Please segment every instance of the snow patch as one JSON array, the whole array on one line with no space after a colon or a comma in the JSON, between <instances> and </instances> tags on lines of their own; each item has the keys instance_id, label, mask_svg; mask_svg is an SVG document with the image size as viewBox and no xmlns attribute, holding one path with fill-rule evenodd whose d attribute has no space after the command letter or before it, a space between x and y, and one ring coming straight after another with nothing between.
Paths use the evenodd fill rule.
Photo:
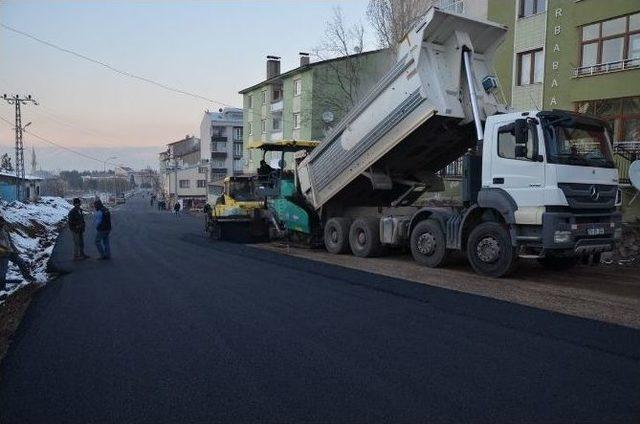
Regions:
<instances>
[{"instance_id":1,"label":"snow patch","mask_svg":"<svg viewBox=\"0 0 640 424\"><path fill-rule=\"evenodd\" d=\"M8 224L10 236L21 258L25 261L33 276L39 284L44 284L50 279L46 269L59 233L61 224L66 218L68 213L73 206L60 197L42 197L39 201L32 203L10 202L0 201L0 212ZM11 262L7 275L7 286L5 291L0 290L0 298L4 298L21 287L27 284L17 267Z\"/></svg>"}]
</instances>

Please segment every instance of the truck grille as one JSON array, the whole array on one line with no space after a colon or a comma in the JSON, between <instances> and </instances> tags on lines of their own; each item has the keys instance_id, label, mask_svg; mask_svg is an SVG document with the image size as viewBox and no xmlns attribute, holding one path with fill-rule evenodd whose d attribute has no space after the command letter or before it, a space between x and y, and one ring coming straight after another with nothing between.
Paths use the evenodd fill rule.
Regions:
<instances>
[{"instance_id":1,"label":"truck grille","mask_svg":"<svg viewBox=\"0 0 640 424\"><path fill-rule=\"evenodd\" d=\"M562 190L567 200L569 207L573 209L584 209L588 210L597 209L611 209L615 207L617 191L617 185L590 184L572 183L558 183L558 187Z\"/></svg>"}]
</instances>

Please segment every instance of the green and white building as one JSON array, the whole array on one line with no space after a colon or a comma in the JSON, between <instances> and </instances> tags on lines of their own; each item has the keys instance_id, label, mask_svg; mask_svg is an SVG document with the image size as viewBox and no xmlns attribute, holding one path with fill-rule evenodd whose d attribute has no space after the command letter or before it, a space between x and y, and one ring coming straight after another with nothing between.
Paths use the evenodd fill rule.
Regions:
<instances>
[{"instance_id":1,"label":"green and white building","mask_svg":"<svg viewBox=\"0 0 640 424\"><path fill-rule=\"evenodd\" d=\"M334 59L311 62L308 54L300 53L300 66L285 73L280 73L280 57L267 56L267 71L265 80L240 91L243 96L244 168L247 173L255 172L261 159L261 152L250 149L251 145L259 142L285 140L322 140L327 132L342 118L353 102L372 87L386 71L392 62L392 54L384 50L378 50ZM268 156L267 160L277 160ZM355 73L350 69L358 69Z\"/></svg>"}]
</instances>

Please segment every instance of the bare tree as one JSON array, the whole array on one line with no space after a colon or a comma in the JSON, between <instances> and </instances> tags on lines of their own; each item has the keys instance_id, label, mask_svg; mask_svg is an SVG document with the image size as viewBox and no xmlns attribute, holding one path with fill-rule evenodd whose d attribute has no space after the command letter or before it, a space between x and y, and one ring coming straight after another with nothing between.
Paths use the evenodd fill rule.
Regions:
<instances>
[{"instance_id":1,"label":"bare tree","mask_svg":"<svg viewBox=\"0 0 640 424\"><path fill-rule=\"evenodd\" d=\"M12 172L13 170L11 159L7 153L4 153L0 159L0 171L3 171Z\"/></svg>"},{"instance_id":2,"label":"bare tree","mask_svg":"<svg viewBox=\"0 0 640 424\"><path fill-rule=\"evenodd\" d=\"M391 48L395 49L402 39L415 23L435 2L434 0L370 0L367 9L367 16L376 32L380 47L385 48Z\"/></svg>"},{"instance_id":3,"label":"bare tree","mask_svg":"<svg viewBox=\"0 0 640 424\"><path fill-rule=\"evenodd\" d=\"M357 103L361 81L363 62L362 53L364 49L364 28L360 23L349 27L345 24L341 8L335 7L332 20L326 23L324 38L318 47L313 50L314 56L321 61L340 58L341 60L328 61L324 67L319 70L318 81L324 88L319 94L320 100L328 110L331 110L342 116Z\"/></svg>"}]
</instances>

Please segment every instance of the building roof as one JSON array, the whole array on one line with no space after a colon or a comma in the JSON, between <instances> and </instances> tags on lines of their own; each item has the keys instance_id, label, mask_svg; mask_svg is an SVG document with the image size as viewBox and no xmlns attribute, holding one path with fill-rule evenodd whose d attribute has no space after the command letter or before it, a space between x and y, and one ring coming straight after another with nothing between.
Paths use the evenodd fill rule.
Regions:
<instances>
[{"instance_id":1,"label":"building roof","mask_svg":"<svg viewBox=\"0 0 640 424\"><path fill-rule=\"evenodd\" d=\"M5 177L12 178L16 179L16 175L15 172L12 172L0 171L0 177ZM44 179L43 178L31 175L25 175L25 180L34 181L41 181Z\"/></svg>"},{"instance_id":2,"label":"building roof","mask_svg":"<svg viewBox=\"0 0 640 424\"><path fill-rule=\"evenodd\" d=\"M343 60L347 58L358 56L364 56L383 51L385 49L377 49L379 50L374 50L355 54L347 56L343 56L335 58L312 62L308 65L300 66L284 73L282 73L276 76L239 91L239 94L244 94L259 88L263 86L271 84L284 78L286 78L301 72L311 69L316 66L332 62Z\"/></svg>"}]
</instances>

